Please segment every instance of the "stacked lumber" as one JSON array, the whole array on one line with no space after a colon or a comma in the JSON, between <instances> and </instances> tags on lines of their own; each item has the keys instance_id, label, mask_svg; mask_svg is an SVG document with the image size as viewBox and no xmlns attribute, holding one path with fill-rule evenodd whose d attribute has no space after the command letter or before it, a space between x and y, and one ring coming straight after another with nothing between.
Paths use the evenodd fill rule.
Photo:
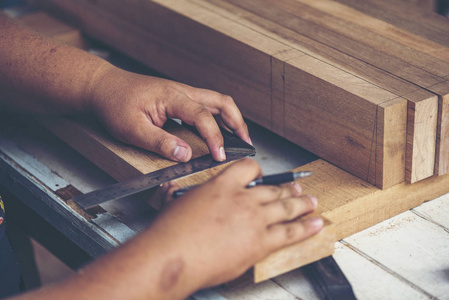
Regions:
<instances>
[{"instance_id":1,"label":"stacked lumber","mask_svg":"<svg viewBox=\"0 0 449 300\"><path fill-rule=\"evenodd\" d=\"M431 33L436 28L445 31L445 21L437 17L434 22L412 10L408 14L423 24L422 29L395 10L395 3L384 16L377 2L388 5L388 1L366 1L358 7L357 1L241 1L203 0L129 1L126 8L118 1L70 1L48 0L45 5L63 15L88 33L179 80L195 85L222 91L234 97L246 116L329 160L341 168L320 159L299 169L313 170L314 176L300 182L306 193L316 195L320 201L318 213L330 221L319 236L275 253L254 267L254 280L260 281L296 268L332 251L327 247L332 241L346 237L449 191L448 162L447 106L446 43L445 36ZM134 151L141 151L109 139L90 124L71 120L69 125L59 126L47 120L48 128L81 152L86 147L96 145L95 151L84 151L84 155L95 162L95 155L114 163L114 168L99 165L114 176L114 170L128 170L124 175L135 174L148 153L136 156ZM368 41L349 35L348 24L357 21L357 34L368 34ZM421 39L440 45L422 57ZM321 29L327 24L317 25L321 17L311 18L316 13L342 27ZM411 46L399 51L402 44L387 35L388 30L399 40L405 39ZM376 49L370 42L381 39L383 47ZM311 16L288 16L301 13L302 8ZM410 182L429 177L413 184L403 182L407 175ZM404 56L414 53L416 60L402 57L402 51ZM72 131L64 132L71 128L78 134L74 143ZM343 14L348 8L354 18ZM412 45L410 36L418 41ZM343 41L340 49L338 41Z\"/></svg>"},{"instance_id":2,"label":"stacked lumber","mask_svg":"<svg viewBox=\"0 0 449 300\"><path fill-rule=\"evenodd\" d=\"M53 134L65 142L118 181L123 181L176 164L156 154L118 141L111 137L97 121L85 116L77 117L43 117L35 119ZM320 233L306 240L277 251L255 266L249 277L255 282L259 282L308 264L333 254L336 239L335 226L324 217L324 226ZM80 48L85 48L87 44L84 40L80 31L57 20L42 11L18 17L16 21L34 30ZM165 130L184 140L192 147L192 158L207 154L209 151L205 142L200 137L184 127L173 121L169 120L164 126ZM195 185L203 183L223 170L229 164L225 164L177 179L176 182L181 186ZM151 206L157 210L161 209L162 205L160 197L154 194L154 189L141 194ZM70 205L82 215L90 220L92 217L75 204L69 200ZM248 276L244 276L245 280L248 280Z\"/></svg>"},{"instance_id":3,"label":"stacked lumber","mask_svg":"<svg viewBox=\"0 0 449 300\"><path fill-rule=\"evenodd\" d=\"M358 1L354 0L246 0L166 0L127 1L109 0L90 1L34 0L40 4L56 12L85 32L175 79L192 85L217 90L233 97L246 117L275 132L362 179L381 188L387 188L404 181L412 183L434 175L445 174L449 168L449 138L447 119L449 84L449 21L440 16L396 2L381 0Z\"/></svg>"}]
</instances>

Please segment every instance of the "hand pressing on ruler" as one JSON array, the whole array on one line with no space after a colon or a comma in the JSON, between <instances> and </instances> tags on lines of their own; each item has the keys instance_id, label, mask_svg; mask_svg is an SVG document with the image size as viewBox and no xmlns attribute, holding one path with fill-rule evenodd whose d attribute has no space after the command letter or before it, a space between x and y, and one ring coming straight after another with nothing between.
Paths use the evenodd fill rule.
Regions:
<instances>
[{"instance_id":1,"label":"hand pressing on ruler","mask_svg":"<svg viewBox=\"0 0 449 300\"><path fill-rule=\"evenodd\" d=\"M218 124L222 125L232 130L238 136L247 142L251 143L246 125L239 110L231 97L208 90L195 88L179 83L164 79L135 74L107 65L98 76L92 92L91 102L95 112L114 136L123 141L158 153L172 160L184 162L188 161L192 155L192 151L189 145L181 139L161 129L168 117L180 119L187 124L195 126L200 134L205 140L214 159L221 162L226 159L222 137Z\"/></svg>"},{"instance_id":2,"label":"hand pressing on ruler","mask_svg":"<svg viewBox=\"0 0 449 300\"><path fill-rule=\"evenodd\" d=\"M192 153L191 147L184 141L160 129L168 117L179 118L189 125L194 125L205 140L214 159L224 162L225 156L222 136L217 124L221 124L234 131L237 136L250 143L248 130L240 112L231 97L208 90L195 88L168 80L131 73L120 69L100 58L83 51L28 30L0 15L0 110L9 110L37 114L69 114L92 112L98 117L115 137L123 141L158 153L172 160L184 162L190 160Z\"/></svg>"}]
</instances>

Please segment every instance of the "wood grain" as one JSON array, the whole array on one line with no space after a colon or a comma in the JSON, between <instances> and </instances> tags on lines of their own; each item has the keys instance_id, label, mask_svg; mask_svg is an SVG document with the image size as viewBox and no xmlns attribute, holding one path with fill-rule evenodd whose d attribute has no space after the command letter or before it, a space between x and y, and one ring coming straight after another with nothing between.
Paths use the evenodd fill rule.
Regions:
<instances>
[{"instance_id":1,"label":"wood grain","mask_svg":"<svg viewBox=\"0 0 449 300\"><path fill-rule=\"evenodd\" d=\"M437 139L436 147L435 168L435 174L440 175L445 174L449 172L449 82L446 81L429 88L429 90L433 92L438 95L438 114L437 131L436 135Z\"/></svg>"},{"instance_id":2,"label":"wood grain","mask_svg":"<svg viewBox=\"0 0 449 300\"><path fill-rule=\"evenodd\" d=\"M435 96L424 101L408 101L407 128L406 164L406 182L412 183L434 175L435 163L435 157L437 133L438 109L438 97ZM415 92L411 100L418 99L423 99ZM423 91L422 93L427 93Z\"/></svg>"},{"instance_id":3,"label":"wood grain","mask_svg":"<svg viewBox=\"0 0 449 300\"><path fill-rule=\"evenodd\" d=\"M333 1L313 1L305 0L270 2L272 7L257 6L253 3L232 1L236 6L232 7L219 0L211 0L216 4L244 17L262 27L276 33L283 38L284 42L319 59L324 59L335 66L348 71L406 99L415 103L419 101L429 101L434 95L422 91L418 87L429 88L428 84L432 82L432 77L438 81L445 80L440 77L438 79L429 74L427 81L417 77L404 77L414 82L410 83L398 77L405 75L393 70L388 70L397 76L394 76L376 67L375 55L382 55L386 50L390 55L390 62L386 56L382 60L391 65L391 54L397 50L397 58L409 57L411 63L419 68L433 66L433 70L427 69L438 75L443 75L448 71L443 68L444 62L429 57L425 58L424 52L432 52L436 46L445 55L449 53L446 48L435 44L424 37L409 33L405 34L401 28L397 28L383 21L376 19ZM357 38L358 42L366 44L371 47L382 45L381 52L372 52L365 62L352 58L353 53L342 47L338 43L326 45L329 41L329 37L332 33L339 34L352 39ZM407 168L411 170L417 168L414 173L429 177L429 166L435 158L432 149L428 149L427 165L413 162L414 157L407 162ZM309 25L309 31L298 27L304 27L291 17L291 21L287 18L291 15L302 18L312 23L320 25L320 27ZM315 32L323 33L322 27L326 27L333 32L327 32L328 39L316 39ZM368 35L374 33L382 37L401 41L406 47L395 44L391 41L381 41L378 37ZM416 130L425 137L433 136L434 128L426 128L429 130ZM447 91L441 91L431 90L443 98ZM422 59L422 65L417 64L415 55ZM236 5L252 11L246 13ZM422 127L422 124L411 124L411 126ZM412 54L409 50L413 48L412 52L421 50ZM429 43L434 46L426 48ZM408 68L404 65L400 69ZM284 7L284 11L278 9ZM354 23L356 29L354 34ZM413 117L408 119L414 121ZM279 26L276 22L284 26Z\"/></svg>"},{"instance_id":4,"label":"wood grain","mask_svg":"<svg viewBox=\"0 0 449 300\"><path fill-rule=\"evenodd\" d=\"M316 235L303 241L272 253L254 266L254 282L257 283L266 280L308 264L331 255L334 251L334 245L336 241L335 226L325 219L325 227Z\"/></svg>"},{"instance_id":5,"label":"wood grain","mask_svg":"<svg viewBox=\"0 0 449 300\"><path fill-rule=\"evenodd\" d=\"M379 147L372 143L380 139L374 135L377 124L372 117L379 109L373 106L369 114L371 136L368 137L366 126L353 123L354 135L349 128L349 140L365 148L354 157L364 162L360 165L346 157L346 143L342 143L337 131L326 136L333 138L330 142L318 135L321 131L310 128L312 123L303 123L293 129L288 127L297 120L294 116L307 114L298 103L289 106L284 88L286 80L284 62L292 59L288 55L299 56L308 55L316 59L313 63L310 58L308 64L317 70L315 82L324 82L323 88L341 88L347 89L344 80L335 81L328 85L323 75L328 68L319 69L323 61L350 74L409 101L417 102L416 94L423 95L418 87L427 88L443 81L442 77L449 71L448 54L445 45L364 12L332 1L284 0L280 1L262 0L235 1L208 0L170 1L131 1L125 10L118 1L107 1L68 3L58 0L46 1L45 5L64 13L67 19L75 21L83 30L180 81L202 87L210 88L232 95L246 117L298 143L309 150L322 148L314 144L316 139L333 151L322 150L318 154L369 182L385 188L403 180L393 176L383 176L383 169L376 165L378 161L373 150ZM407 161L409 171L424 165L413 162L414 155ZM430 134L424 130L415 130L414 134L432 135L432 128ZM352 91L359 97L359 86L353 85ZM308 138L293 138L296 131ZM428 174L427 170L415 170L415 174ZM414 100L404 97L415 91ZM390 99L375 100L376 106ZM398 160L382 166L401 164ZM420 100L425 101L433 96L428 94ZM380 92L375 92L366 102L370 101ZM427 160L435 162L433 153ZM148 18L148 12L154 13L154 18ZM414 130L420 125L411 124ZM301 65L296 65L298 69L304 71ZM360 126L365 132L360 136ZM334 130L330 123L327 130ZM415 105L418 110L425 106ZM195 35L184 34L195 31ZM350 107L356 113L359 109ZM437 164L444 163L438 158ZM348 107L343 105L341 111Z\"/></svg>"},{"instance_id":6,"label":"wood grain","mask_svg":"<svg viewBox=\"0 0 449 300\"><path fill-rule=\"evenodd\" d=\"M163 168L173 165L176 163L148 151L117 141L106 132L99 123L85 116L73 118L50 117L37 119L39 123L94 163L107 173L119 181L125 180ZM268 262L276 261L276 268L270 268L270 272L264 271L254 273L254 279L260 281L265 280L269 278L332 254L335 237L332 225L327 221L322 232L311 239L278 251L268 258ZM38 30L56 38L63 32L63 37L68 36L73 39L78 36L70 33L72 27L66 27L62 24L60 30L57 29L60 22L51 18L47 20L47 15L40 13L37 17L29 16L22 22L36 26ZM172 121L165 123L164 129L181 138L191 145L193 158L209 153L205 143L202 139L185 128ZM177 182L182 186L199 184L203 183L216 175L229 164L205 170L201 172L178 179ZM156 209L161 209L162 205L160 197L146 193L149 198L147 202ZM69 43L77 45L84 45L84 43L76 43L68 38ZM267 263L261 262L257 268L263 268ZM298 247L302 249L298 257ZM50 27L42 25L51 23Z\"/></svg>"},{"instance_id":7,"label":"wood grain","mask_svg":"<svg viewBox=\"0 0 449 300\"><path fill-rule=\"evenodd\" d=\"M54 18L48 14L41 11L33 13L24 15L16 19L17 22L30 28L35 31L40 32L64 42L81 49L86 49L87 47L84 37L82 35L81 31Z\"/></svg>"},{"instance_id":8,"label":"wood grain","mask_svg":"<svg viewBox=\"0 0 449 300\"><path fill-rule=\"evenodd\" d=\"M336 236L338 240L342 239L382 221L419 205L426 201L436 198L449 192L449 175L431 177L413 184L401 183L385 190L380 189L361 180L331 164L322 160L318 160L295 170L312 170L314 175L300 181L305 193L315 195L320 200L317 212L336 225Z\"/></svg>"},{"instance_id":9,"label":"wood grain","mask_svg":"<svg viewBox=\"0 0 449 300\"><path fill-rule=\"evenodd\" d=\"M393 63L386 71L383 64L355 74L355 69L361 70L375 62L356 59L355 54L347 56L346 48L336 51L330 51L336 44L328 44L326 38L335 43L341 36L329 30L318 36L321 40L295 31L296 24L270 26L282 32L295 32L295 38L301 35L308 39L300 39L303 43L292 42L291 36L285 35L278 39L269 34L267 28L253 23L249 25L250 18L271 12L259 11L231 17L223 6L211 11L207 4L211 1L192 0L183 2L175 1L149 1L148 5L161 13L159 21L167 17L174 17L172 27L161 29L157 27L150 29L140 11L137 20L146 24L137 26L130 21L118 21L116 16L117 2L110 1L107 6L108 12L102 12L95 6L86 2L81 6L65 3L58 3L65 9L73 9L71 19L74 15L85 23L92 22L99 26L88 29L95 35L106 35L105 40L114 45L119 41L127 47L123 50L162 67L164 62L154 62L153 54L161 54L165 50L174 61L168 61L167 71L175 74L179 67L192 66L193 75L184 69L183 78L201 83L201 78L219 70L226 75L222 77L213 77L212 81L232 87L253 99L260 91L262 102L245 101L248 114L257 119L259 114L265 114L259 122L291 139L320 151L320 143L329 148L340 148L332 155L323 152L332 161L349 163L345 168L376 185L386 185L404 178L405 170L406 129L411 135L414 148L414 139L434 130L428 141L438 151L434 141L444 132L445 124L437 132L437 116L434 105L443 103L446 87L441 77L396 58L389 61ZM412 184L401 183L382 190L322 160L302 167L313 170L314 176L300 182L306 193L317 195L320 201L318 212L334 224L338 240L447 192L449 184L447 175L428 178ZM185 27L199 34L195 41L198 45L182 47L187 40L173 42L167 38L168 34L182 35ZM204 55L203 50L208 48L207 39L201 40L202 35L212 39L213 43L223 43L227 59L214 57L212 52ZM428 90L440 95L439 99L403 79L411 81L419 79ZM383 53L356 42L358 52ZM310 19L302 22L309 31L319 28ZM241 54L237 65L229 66L229 56ZM293 20L287 13L275 14L278 21ZM258 73L255 80L232 77L240 71L244 77ZM309 124L314 125L309 134L297 135ZM399 67L405 67L393 76L383 77L386 72L392 72ZM111 152L118 158L117 151L113 146L100 149ZM275 262L268 262L265 266L261 263L258 268L266 270ZM353 61L349 65L341 64L337 67L336 61ZM420 150L412 152L412 157L420 157ZM316 51L321 45L327 46L322 52ZM390 77L396 84L387 85ZM105 145L105 141L97 140L93 142ZM406 125L406 117L414 119ZM124 13L133 18L130 10ZM297 96L304 100L298 103ZM296 250L290 255L298 255ZM323 140L316 141L321 135ZM352 162L361 162L361 166ZM232 30L227 29L230 23Z\"/></svg>"}]
</instances>

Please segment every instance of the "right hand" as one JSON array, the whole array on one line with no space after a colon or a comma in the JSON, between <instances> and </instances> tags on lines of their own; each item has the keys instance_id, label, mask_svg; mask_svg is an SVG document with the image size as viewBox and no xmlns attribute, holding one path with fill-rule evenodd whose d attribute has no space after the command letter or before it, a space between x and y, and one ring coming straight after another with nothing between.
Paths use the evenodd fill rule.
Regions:
<instances>
[{"instance_id":1,"label":"right hand","mask_svg":"<svg viewBox=\"0 0 449 300\"><path fill-rule=\"evenodd\" d=\"M249 189L245 187L248 183L261 175L260 167L254 160L244 159L235 163L209 182L190 191L178 199L170 201L167 208L153 225L152 230L164 231L164 237L171 240L172 247L183 249L179 253L186 265L186 270L198 289L223 283L239 276L256 263L274 251L307 238L319 232L323 224L322 219L314 218L305 220L299 217L314 211L317 204L315 197L301 194L299 185L287 184L280 186L259 186ZM177 185L170 185L168 195L177 189Z\"/></svg>"}]
</instances>

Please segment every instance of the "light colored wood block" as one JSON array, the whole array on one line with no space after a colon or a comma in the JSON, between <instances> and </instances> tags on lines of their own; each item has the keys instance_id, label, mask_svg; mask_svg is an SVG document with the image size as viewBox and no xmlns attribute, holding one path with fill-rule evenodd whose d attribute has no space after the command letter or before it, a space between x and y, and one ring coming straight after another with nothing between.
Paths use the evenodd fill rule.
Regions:
<instances>
[{"instance_id":1,"label":"light colored wood block","mask_svg":"<svg viewBox=\"0 0 449 300\"><path fill-rule=\"evenodd\" d=\"M334 245L336 241L335 228L328 220L325 220L324 228L316 235L301 242L274 252L254 266L254 282L257 283L279 275L316 261L322 258L332 255L334 251Z\"/></svg>"},{"instance_id":2,"label":"light colored wood block","mask_svg":"<svg viewBox=\"0 0 449 300\"><path fill-rule=\"evenodd\" d=\"M406 181L410 184L433 175L435 166L435 157L437 134L438 108L438 97L435 96L425 101L420 101L416 102L408 101L407 126L406 166Z\"/></svg>"},{"instance_id":3,"label":"light colored wood block","mask_svg":"<svg viewBox=\"0 0 449 300\"><path fill-rule=\"evenodd\" d=\"M41 11L20 16L16 20L17 22L30 28L36 31L44 34L54 38L81 49L86 49L87 47L85 40L82 35L81 31L67 24L56 19L45 12Z\"/></svg>"},{"instance_id":4,"label":"light colored wood block","mask_svg":"<svg viewBox=\"0 0 449 300\"><path fill-rule=\"evenodd\" d=\"M131 1L125 13L113 1L100 1L94 4L87 1L76 3L53 0L45 4L65 11L69 19L82 20L80 24L89 34L101 39L149 65L187 83L217 90L232 95L245 116L297 143L307 149L321 149L316 153L362 178L386 188L398 182L386 182L391 179L403 181L392 176L379 177L384 179L376 181L377 170L375 156L376 105L398 97L381 88L320 60L303 54L286 43L248 24L247 20L239 15L232 17L226 9L213 9L204 1L197 0L180 2L168 1L147 1L139 11L131 9L137 4ZM325 85L313 87L322 90L321 94L327 94L323 103L316 106L325 107L336 106L341 97L343 89L351 99L362 97L363 107L369 107L368 120L358 117L359 108L348 101L343 103L338 111L345 111L350 117L334 115L330 118L318 117L328 131L325 136L315 135L320 130L315 130L316 122L302 122L300 127L296 122L299 115L307 116L308 111L301 106L302 94L284 98L287 91L282 88L289 88L287 81L301 85L304 90L316 83ZM304 66L297 62L294 68L305 72L310 78L308 82L293 81L291 68L285 68L292 64L288 53L296 53L296 60L304 60ZM157 19L143 17L141 11L151 8ZM194 42L185 38L185 32L195 32ZM346 154L353 149L358 150L354 160ZM341 123L349 128L342 134L338 130ZM161 26L166 19L172 20L172 26ZM324 151L321 145L325 145L331 152ZM298 138L297 132L307 137ZM165 59L155 59L162 54ZM285 60L289 65L282 65Z\"/></svg>"}]
</instances>

